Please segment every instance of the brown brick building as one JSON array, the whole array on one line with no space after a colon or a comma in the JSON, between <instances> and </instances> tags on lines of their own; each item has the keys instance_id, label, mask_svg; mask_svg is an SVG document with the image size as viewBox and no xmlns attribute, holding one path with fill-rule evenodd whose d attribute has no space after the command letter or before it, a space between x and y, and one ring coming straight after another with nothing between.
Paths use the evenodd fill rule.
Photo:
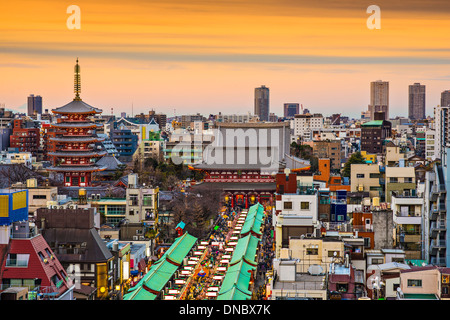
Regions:
<instances>
[{"instance_id":1,"label":"brown brick building","mask_svg":"<svg viewBox=\"0 0 450 320\"><path fill-rule=\"evenodd\" d=\"M318 140L313 143L313 155L319 159L325 158L330 160L330 165L332 170L341 170L341 159L342 161L341 152L342 154L341 142L338 140Z\"/></svg>"}]
</instances>

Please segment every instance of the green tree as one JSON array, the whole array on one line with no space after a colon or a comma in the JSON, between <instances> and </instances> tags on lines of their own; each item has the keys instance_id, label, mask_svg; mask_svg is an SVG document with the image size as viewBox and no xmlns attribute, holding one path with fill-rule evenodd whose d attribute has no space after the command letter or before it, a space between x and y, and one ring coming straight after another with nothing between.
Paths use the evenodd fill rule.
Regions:
<instances>
[{"instance_id":1,"label":"green tree","mask_svg":"<svg viewBox=\"0 0 450 320\"><path fill-rule=\"evenodd\" d=\"M350 177L351 171L351 164L362 164L366 163L365 160L359 151L352 154L345 164L341 174L344 177Z\"/></svg>"}]
</instances>

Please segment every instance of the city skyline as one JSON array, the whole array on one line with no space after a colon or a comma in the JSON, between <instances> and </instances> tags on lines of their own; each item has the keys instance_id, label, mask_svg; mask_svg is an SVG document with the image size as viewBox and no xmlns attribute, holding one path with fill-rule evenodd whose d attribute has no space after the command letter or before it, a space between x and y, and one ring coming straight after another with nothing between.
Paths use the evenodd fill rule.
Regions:
<instances>
[{"instance_id":1,"label":"city skyline","mask_svg":"<svg viewBox=\"0 0 450 320\"><path fill-rule=\"evenodd\" d=\"M116 115L123 111L136 114L153 109L171 116L185 114L222 112L243 114L253 110L254 88L263 83L271 90L270 110L282 116L284 103L299 103L313 112L321 112L327 116L338 112L358 119L370 101L370 82L382 79L390 82L390 113L391 117L408 115L408 85L418 82L427 86L426 116L432 115L434 107L440 103L441 92L449 89L450 76L445 68L449 63L448 30L449 4L441 0L430 3L377 1L381 11L381 30L369 30L366 24L368 2L323 2L319 5L303 2L268 0L257 4L246 1L225 1L213 4L203 1L185 3L181 1L131 1L126 4L78 1L81 12L81 30L69 30L66 25L68 5L49 0L36 3L24 0L5 5L1 14L1 57L0 103L13 110L26 112L26 97L31 94L43 96L43 109L54 109L73 99L72 64L78 56L82 70L82 99L109 114L112 107Z\"/></svg>"}]
</instances>

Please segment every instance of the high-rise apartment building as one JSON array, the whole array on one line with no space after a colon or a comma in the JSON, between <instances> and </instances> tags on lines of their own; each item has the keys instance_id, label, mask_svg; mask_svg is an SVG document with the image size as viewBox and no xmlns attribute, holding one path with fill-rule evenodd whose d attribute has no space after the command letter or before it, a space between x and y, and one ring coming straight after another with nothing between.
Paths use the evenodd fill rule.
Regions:
<instances>
[{"instance_id":1,"label":"high-rise apartment building","mask_svg":"<svg viewBox=\"0 0 450 320\"><path fill-rule=\"evenodd\" d=\"M378 81L371 82L370 91L370 100L369 109L371 120L375 120L374 116L375 112L384 112L385 116L385 120L389 120L389 82L380 80L376 80Z\"/></svg>"},{"instance_id":2,"label":"high-rise apartment building","mask_svg":"<svg viewBox=\"0 0 450 320\"><path fill-rule=\"evenodd\" d=\"M446 107L450 106L450 90L446 90L441 93L441 102L440 106L442 107Z\"/></svg>"},{"instance_id":3,"label":"high-rise apartment building","mask_svg":"<svg viewBox=\"0 0 450 320\"><path fill-rule=\"evenodd\" d=\"M269 119L269 88L268 88L263 85L261 87L257 88L255 88L255 96L254 111L255 115L259 116L260 121L268 121Z\"/></svg>"},{"instance_id":4,"label":"high-rise apartment building","mask_svg":"<svg viewBox=\"0 0 450 320\"><path fill-rule=\"evenodd\" d=\"M444 151L446 146L449 146L450 138L450 106L445 107L441 106L434 107L435 131L435 153L437 158L442 159L441 156Z\"/></svg>"},{"instance_id":5,"label":"high-rise apartment building","mask_svg":"<svg viewBox=\"0 0 450 320\"><path fill-rule=\"evenodd\" d=\"M299 114L299 103L285 103L283 108L284 112L284 117L287 118L292 118L297 114Z\"/></svg>"},{"instance_id":6,"label":"high-rise apartment building","mask_svg":"<svg viewBox=\"0 0 450 320\"><path fill-rule=\"evenodd\" d=\"M421 85L420 83L414 83L413 85L409 85L409 104L408 115L409 119L414 120L420 120L425 119L425 85Z\"/></svg>"},{"instance_id":7,"label":"high-rise apartment building","mask_svg":"<svg viewBox=\"0 0 450 320\"><path fill-rule=\"evenodd\" d=\"M32 116L38 114L42 114L42 97L38 95L36 96L35 96L32 94L28 96L27 107L27 112L28 116Z\"/></svg>"}]
</instances>

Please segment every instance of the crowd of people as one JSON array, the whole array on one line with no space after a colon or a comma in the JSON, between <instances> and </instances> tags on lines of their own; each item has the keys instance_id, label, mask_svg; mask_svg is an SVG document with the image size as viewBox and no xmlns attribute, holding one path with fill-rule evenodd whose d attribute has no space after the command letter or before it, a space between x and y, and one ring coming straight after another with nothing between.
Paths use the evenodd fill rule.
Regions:
<instances>
[{"instance_id":1,"label":"crowd of people","mask_svg":"<svg viewBox=\"0 0 450 320\"><path fill-rule=\"evenodd\" d=\"M270 212L266 212L263 230L262 239L261 239L258 257L258 263L256 275L255 288L254 293L257 300L264 300L266 296L266 273L272 270L273 266L274 252L275 252L274 248L273 233L272 216Z\"/></svg>"},{"instance_id":2,"label":"crowd of people","mask_svg":"<svg viewBox=\"0 0 450 320\"><path fill-rule=\"evenodd\" d=\"M188 289L187 299L194 300L201 300L208 299L207 293L209 287L220 287L222 281L214 279L217 269L220 265L220 261L225 252L224 247L220 245L210 245L213 243L224 243L228 241L232 235L233 228L241 211L240 208L224 208L218 217L208 236L210 244L202 258ZM258 263L255 275L255 280L253 288L254 293L253 298L259 300L265 299L266 277L266 272L272 270L272 263L274 256L274 249L272 219L270 211L265 214L263 223L262 236L259 246L258 253Z\"/></svg>"}]
</instances>

